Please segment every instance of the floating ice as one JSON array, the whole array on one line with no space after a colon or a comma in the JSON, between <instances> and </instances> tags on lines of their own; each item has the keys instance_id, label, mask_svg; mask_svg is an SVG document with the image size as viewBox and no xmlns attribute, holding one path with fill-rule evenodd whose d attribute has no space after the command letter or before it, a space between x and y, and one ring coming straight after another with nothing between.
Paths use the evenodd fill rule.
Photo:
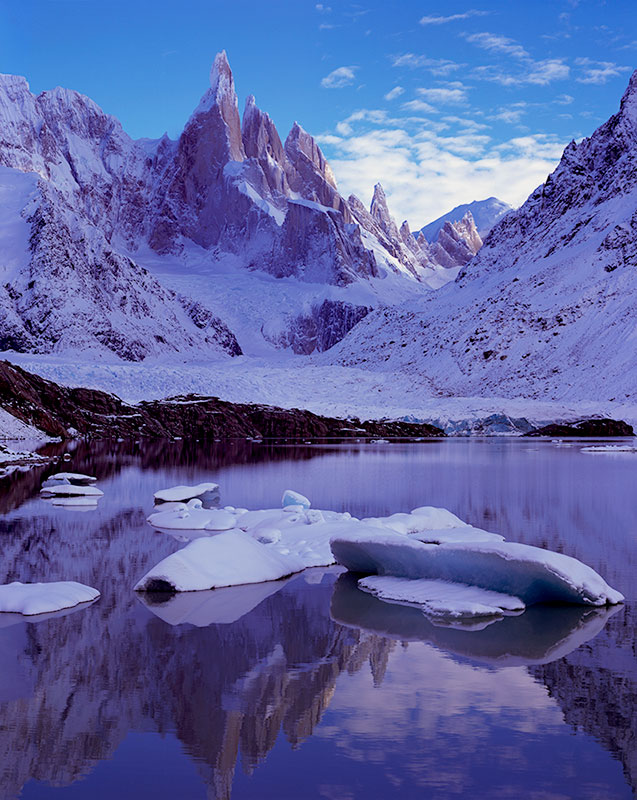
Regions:
<instances>
[{"instance_id":1,"label":"floating ice","mask_svg":"<svg viewBox=\"0 0 637 800\"><path fill-rule=\"evenodd\" d=\"M194 591L276 580L287 576L304 568L304 563L290 555L283 556L275 550L261 544L243 531L234 530L224 532L212 537L200 538L167 557L149 571L134 587L136 591Z\"/></svg>"},{"instance_id":2,"label":"floating ice","mask_svg":"<svg viewBox=\"0 0 637 800\"><path fill-rule=\"evenodd\" d=\"M97 481L96 477L80 473L68 472L60 472L62 473L57 473L49 477L48 481L67 481L70 483L79 485L93 483Z\"/></svg>"},{"instance_id":3,"label":"floating ice","mask_svg":"<svg viewBox=\"0 0 637 800\"><path fill-rule=\"evenodd\" d=\"M519 543L477 541L436 544L425 543L393 531L360 526L332 539L331 545L336 561L354 572L418 579L444 580L481 588L517 597L525 604L559 602L582 603L597 606L618 603L624 599L620 593L610 587L594 570L572 557Z\"/></svg>"},{"instance_id":4,"label":"floating ice","mask_svg":"<svg viewBox=\"0 0 637 800\"><path fill-rule=\"evenodd\" d=\"M285 509L286 506L300 506L304 509L309 509L311 504L308 498L299 493L289 489L284 491L282 498L282 505Z\"/></svg>"},{"instance_id":5,"label":"floating ice","mask_svg":"<svg viewBox=\"0 0 637 800\"><path fill-rule=\"evenodd\" d=\"M186 547L166 558L142 578L136 589L155 591L159 585L165 591L192 591L278 579L309 567L328 566L335 562L330 547L330 539L342 531L343 527L356 523L349 514L303 508L297 505L249 512L242 508L215 510L183 507L172 511L154 513L148 519L149 523L174 535L176 530L184 533L183 541L191 540ZM229 526L224 533L219 533L221 524ZM254 568L262 562L263 569ZM232 546L233 541L237 543L236 551ZM191 570L191 561L197 569ZM189 567L184 568L184 558Z\"/></svg>"},{"instance_id":6,"label":"floating ice","mask_svg":"<svg viewBox=\"0 0 637 800\"><path fill-rule=\"evenodd\" d=\"M166 558L142 578L136 588L142 590L194 591L277 579L309 567L328 566L336 561L354 572L383 577L365 581L364 588L387 600L418 605L431 616L456 618L499 615L521 611L528 604L554 602L600 605L622 602L623 597L590 568L571 557L522 544L507 543L502 536L470 526L447 510L423 506L409 513L359 521L348 514L307 508L299 502L308 500L288 490L283 497L291 501L282 508L247 511L242 508L204 509L196 499L180 506L171 501L170 510L156 512L147 519L152 525L182 537L188 546Z\"/></svg>"},{"instance_id":7,"label":"floating ice","mask_svg":"<svg viewBox=\"0 0 637 800\"><path fill-rule=\"evenodd\" d=\"M182 485L177 486L155 492L154 497L156 505L163 502L186 502L191 499L198 498L206 505L218 504L219 498L219 484L208 482L192 486Z\"/></svg>"},{"instance_id":8,"label":"floating ice","mask_svg":"<svg viewBox=\"0 0 637 800\"><path fill-rule=\"evenodd\" d=\"M73 581L25 584L18 582L0 585L0 612L11 612L26 615L34 615L48 613L73 607L82 603L91 602L100 596L100 592L95 589Z\"/></svg>"},{"instance_id":9,"label":"floating ice","mask_svg":"<svg viewBox=\"0 0 637 800\"><path fill-rule=\"evenodd\" d=\"M360 588L386 601L419 606L428 617L469 617L500 616L504 613L522 612L526 605L516 597L473 586L440 580L403 578L399 577L373 575L359 580L358 584Z\"/></svg>"}]
</instances>

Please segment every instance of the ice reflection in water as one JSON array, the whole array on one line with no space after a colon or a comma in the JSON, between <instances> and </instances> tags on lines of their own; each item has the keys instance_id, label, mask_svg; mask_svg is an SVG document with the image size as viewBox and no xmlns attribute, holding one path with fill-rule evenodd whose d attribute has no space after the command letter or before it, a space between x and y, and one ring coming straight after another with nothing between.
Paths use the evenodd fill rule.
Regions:
<instances>
[{"instance_id":1,"label":"ice reflection in water","mask_svg":"<svg viewBox=\"0 0 637 800\"><path fill-rule=\"evenodd\" d=\"M54 508L35 497L45 470L11 477L0 483L2 580L72 579L98 587L104 595L96 605L64 616L0 627L0 784L5 797L86 797L143 795L150 778L126 772L120 753L148 751L146 763L162 762L162 778L152 786L154 797L264 798L387 797L526 797L629 798L636 779L637 680L634 605L610 611L587 609L532 609L474 632L435 627L416 610L382 603L333 570L315 570L279 583L178 596L164 603L137 597L129 590L141 573L181 544L145 524L156 488L208 479L221 483L222 501L253 506L272 505L289 484L308 494L321 506L379 515L428 503L444 505L470 521L533 544L549 537L567 552L584 557L631 599L635 596L632 578L634 511L626 498L635 474L599 459L523 443L449 442L384 449L262 447L238 443L217 448L184 444L150 455L133 446L79 447L72 468L97 475L106 495L92 515ZM191 763L194 784L185 792L180 758Z\"/></svg>"}]
</instances>

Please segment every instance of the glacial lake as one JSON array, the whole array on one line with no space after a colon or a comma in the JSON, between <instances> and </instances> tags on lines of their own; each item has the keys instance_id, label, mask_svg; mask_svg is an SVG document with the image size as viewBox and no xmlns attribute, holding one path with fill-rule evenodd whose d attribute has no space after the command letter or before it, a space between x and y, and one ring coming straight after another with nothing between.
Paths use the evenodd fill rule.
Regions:
<instances>
[{"instance_id":1,"label":"glacial lake","mask_svg":"<svg viewBox=\"0 0 637 800\"><path fill-rule=\"evenodd\" d=\"M523 439L450 439L410 443L274 445L248 442L76 443L69 462L12 474L0 480L1 581L77 580L100 589L103 597L88 607L28 623L16 615L0 615L0 792L2 798L91 798L339 800L401 798L510 798L600 800L633 797L637 780L637 455L590 455L580 449L587 443ZM417 609L386 604L360 591L340 568L314 569L280 582L177 596L166 602L149 602L131 589L149 567L184 544L146 524L154 490L207 480L221 484L221 504L254 508L278 507L283 489L294 488L310 497L314 507L378 517L424 505L443 506L478 527L575 556L594 568L627 598L626 604L609 609L535 607L475 631L433 626ZM55 507L37 495L43 478L61 468L97 475L104 496L94 511Z\"/></svg>"}]
</instances>

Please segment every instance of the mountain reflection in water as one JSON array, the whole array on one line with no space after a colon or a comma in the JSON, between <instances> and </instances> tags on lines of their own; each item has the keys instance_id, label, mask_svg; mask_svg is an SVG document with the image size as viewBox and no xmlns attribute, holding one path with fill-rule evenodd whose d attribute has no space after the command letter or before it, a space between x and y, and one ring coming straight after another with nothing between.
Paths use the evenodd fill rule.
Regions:
<instances>
[{"instance_id":1,"label":"mountain reflection in water","mask_svg":"<svg viewBox=\"0 0 637 800\"><path fill-rule=\"evenodd\" d=\"M385 603L357 589L354 578L336 568L311 570L280 582L165 597L138 597L130 589L142 573L181 544L145 524L155 489L205 478L220 482L223 501L255 506L287 486L293 473L300 477L295 487L304 490L302 463L334 488L334 465L357 470L363 486L365 449L234 446L203 448L176 442L170 456L136 454L136 445L78 446L72 469L97 474L106 495L91 515L53 507L36 497L43 471L9 476L10 496L0 528L3 555L0 580L75 579L101 589L102 597L92 606L27 622L16 615L0 615L0 791L3 797L42 798L56 794L93 797L100 764L117 771L117 754L131 736L174 736L196 772L200 793L187 796L167 773L163 796L223 798L287 797L384 798L399 790L402 797L523 796L528 787L538 797L629 798L636 779L637 678L634 604L612 609L536 607L473 631L435 626L416 609ZM437 447L416 452L435 472L446 452ZM608 556L609 548L583 538L576 547ZM368 493L357 501L372 508L379 481L370 481ZM611 552L622 552L630 546L615 534ZM369 451L370 470L378 469L378 449ZM502 493L484 496L483 514ZM489 455L479 449L477 466L481 471ZM332 506L341 510L348 497L339 495ZM622 574L623 565L612 560L609 567ZM438 503L463 512L442 496ZM528 492L537 491L537 481L527 480ZM412 507L422 504L422 495L414 494Z\"/></svg>"}]
</instances>

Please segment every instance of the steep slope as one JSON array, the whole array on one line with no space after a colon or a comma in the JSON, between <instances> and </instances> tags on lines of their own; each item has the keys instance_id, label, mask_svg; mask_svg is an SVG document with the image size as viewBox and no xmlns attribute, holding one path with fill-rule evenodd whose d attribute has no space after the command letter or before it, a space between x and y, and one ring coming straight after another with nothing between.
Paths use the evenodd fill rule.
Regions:
<instances>
[{"instance_id":1,"label":"steep slope","mask_svg":"<svg viewBox=\"0 0 637 800\"><path fill-rule=\"evenodd\" d=\"M446 222L457 223L469 212L475 221L478 233L482 239L486 238L487 234L504 215L514 209L510 205L493 196L485 200L462 204L421 228L415 235L422 233L427 241L431 242L435 241Z\"/></svg>"},{"instance_id":2,"label":"steep slope","mask_svg":"<svg viewBox=\"0 0 637 800\"><path fill-rule=\"evenodd\" d=\"M519 396L565 399L623 399L635 397L637 290L637 73L632 76L618 113L585 140L568 145L558 167L517 212L508 213L492 231L470 268L460 273L457 283L444 288L434 296L366 317L330 355L335 363L406 371L422 381L426 377L440 394Z\"/></svg>"}]
</instances>

